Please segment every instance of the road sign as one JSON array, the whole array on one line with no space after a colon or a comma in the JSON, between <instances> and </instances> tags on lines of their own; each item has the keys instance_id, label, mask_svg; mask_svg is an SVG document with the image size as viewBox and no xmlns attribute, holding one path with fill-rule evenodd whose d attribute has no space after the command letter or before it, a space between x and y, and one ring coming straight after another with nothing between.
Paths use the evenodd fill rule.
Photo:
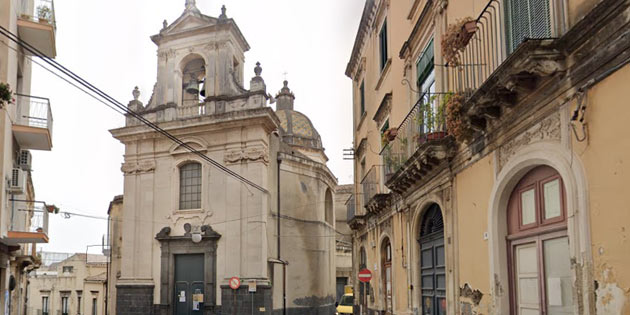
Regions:
<instances>
[{"instance_id":1,"label":"road sign","mask_svg":"<svg viewBox=\"0 0 630 315\"><path fill-rule=\"evenodd\" d=\"M237 277L233 277L229 280L229 284L230 288L234 289L235 290L239 288L241 284L241 282L239 278Z\"/></svg>"},{"instance_id":2,"label":"road sign","mask_svg":"<svg viewBox=\"0 0 630 315\"><path fill-rule=\"evenodd\" d=\"M359 281L364 282L368 282L372 279L372 275L371 271L367 269L364 269L359 272L358 277Z\"/></svg>"}]
</instances>

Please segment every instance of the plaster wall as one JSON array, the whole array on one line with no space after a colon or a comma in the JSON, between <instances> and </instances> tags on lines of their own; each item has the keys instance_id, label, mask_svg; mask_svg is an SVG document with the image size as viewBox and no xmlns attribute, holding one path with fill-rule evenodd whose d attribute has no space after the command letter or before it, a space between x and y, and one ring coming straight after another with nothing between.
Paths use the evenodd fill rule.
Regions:
<instances>
[{"instance_id":1,"label":"plaster wall","mask_svg":"<svg viewBox=\"0 0 630 315\"><path fill-rule=\"evenodd\" d=\"M630 143L622 136L630 133L627 117L628 113L627 102L620 95L630 79L630 66L625 67L595 86L588 92L586 118L588 133L588 140L579 143L573 136L572 149L584 164L588 183L588 194L589 198L590 218L591 246L593 261L593 278L597 282L596 299L597 314L630 314L630 270L628 266L630 259L630 189L628 185L628 176L630 176Z\"/></svg>"}]
</instances>

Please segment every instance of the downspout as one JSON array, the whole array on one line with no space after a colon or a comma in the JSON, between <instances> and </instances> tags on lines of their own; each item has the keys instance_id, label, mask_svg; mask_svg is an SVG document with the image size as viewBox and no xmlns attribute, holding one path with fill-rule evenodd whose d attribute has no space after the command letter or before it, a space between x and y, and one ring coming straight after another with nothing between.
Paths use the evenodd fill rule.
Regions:
<instances>
[{"instance_id":1,"label":"downspout","mask_svg":"<svg viewBox=\"0 0 630 315\"><path fill-rule=\"evenodd\" d=\"M280 208L281 210L280 185L280 174L281 160L278 156L277 163L277 259L282 262L281 255L281 215ZM283 306L283 315L286 315L286 264L282 264L283 271L282 290L283 298L282 296L283 302L282 300Z\"/></svg>"},{"instance_id":2,"label":"downspout","mask_svg":"<svg viewBox=\"0 0 630 315\"><path fill-rule=\"evenodd\" d=\"M110 283L109 278L111 263L110 265L112 254L112 250L110 240L110 225L111 215L108 215L107 226L107 243L109 246L109 254L107 258L106 265L106 270L105 291L105 315L108 315L109 293L109 289Z\"/></svg>"}]
</instances>

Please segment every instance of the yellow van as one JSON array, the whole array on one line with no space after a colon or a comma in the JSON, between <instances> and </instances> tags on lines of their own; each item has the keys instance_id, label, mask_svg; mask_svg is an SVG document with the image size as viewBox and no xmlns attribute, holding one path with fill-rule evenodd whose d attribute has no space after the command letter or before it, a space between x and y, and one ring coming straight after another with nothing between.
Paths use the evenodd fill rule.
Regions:
<instances>
[{"instance_id":1,"label":"yellow van","mask_svg":"<svg viewBox=\"0 0 630 315\"><path fill-rule=\"evenodd\" d=\"M345 294L341 297L340 301L336 304L336 315L349 315L353 314L353 306L354 298L351 286L346 286L344 292L345 290Z\"/></svg>"}]
</instances>

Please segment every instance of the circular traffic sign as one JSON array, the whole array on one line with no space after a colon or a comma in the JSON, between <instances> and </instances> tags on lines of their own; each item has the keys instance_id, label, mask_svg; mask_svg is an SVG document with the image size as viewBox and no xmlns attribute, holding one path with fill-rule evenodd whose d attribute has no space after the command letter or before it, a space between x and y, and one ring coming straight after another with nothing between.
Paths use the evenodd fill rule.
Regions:
<instances>
[{"instance_id":1,"label":"circular traffic sign","mask_svg":"<svg viewBox=\"0 0 630 315\"><path fill-rule=\"evenodd\" d=\"M230 288L234 289L235 290L239 288L241 284L241 282L239 278L237 277L233 277L229 280L229 284Z\"/></svg>"},{"instance_id":2,"label":"circular traffic sign","mask_svg":"<svg viewBox=\"0 0 630 315\"><path fill-rule=\"evenodd\" d=\"M372 274L370 270L366 269L363 269L359 272L358 277L359 281L364 282L369 282L372 278Z\"/></svg>"}]
</instances>

